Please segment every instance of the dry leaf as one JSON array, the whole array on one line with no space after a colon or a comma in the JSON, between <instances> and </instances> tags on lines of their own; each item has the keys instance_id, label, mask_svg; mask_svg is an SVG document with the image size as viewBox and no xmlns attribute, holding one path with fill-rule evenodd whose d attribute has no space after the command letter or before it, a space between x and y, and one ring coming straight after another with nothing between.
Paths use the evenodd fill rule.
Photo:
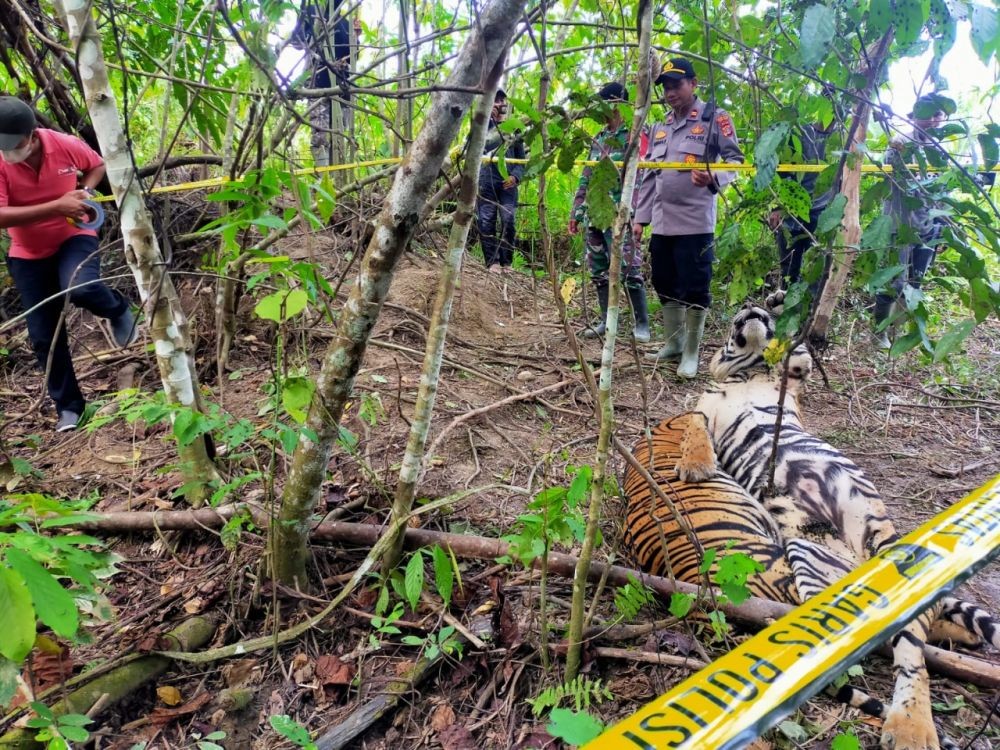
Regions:
<instances>
[{"instance_id":1,"label":"dry leaf","mask_svg":"<svg viewBox=\"0 0 1000 750\"><path fill-rule=\"evenodd\" d=\"M478 750L479 746L476 742L469 729L464 726L454 724L439 732L438 739L442 746L443 750Z\"/></svg>"},{"instance_id":2,"label":"dry leaf","mask_svg":"<svg viewBox=\"0 0 1000 750\"><path fill-rule=\"evenodd\" d=\"M156 692L160 700L167 706L178 706L182 701L182 697L180 692L175 686L160 686L162 687L157 687Z\"/></svg>"},{"instance_id":3,"label":"dry leaf","mask_svg":"<svg viewBox=\"0 0 1000 750\"><path fill-rule=\"evenodd\" d=\"M153 724L163 725L169 723L172 719L198 711L211 701L211 696L207 691L201 693L193 699L183 705L176 708L166 708L158 707L151 712L148 718ZM158 687L157 691L159 694L160 690Z\"/></svg>"},{"instance_id":4,"label":"dry leaf","mask_svg":"<svg viewBox=\"0 0 1000 750\"><path fill-rule=\"evenodd\" d=\"M562 284L560 291L560 295L564 303L568 305L571 301L577 286L577 281L575 277L569 275Z\"/></svg>"},{"instance_id":5,"label":"dry leaf","mask_svg":"<svg viewBox=\"0 0 1000 750\"><path fill-rule=\"evenodd\" d=\"M448 704L440 704L434 711L430 719L430 726L434 731L439 732L454 724L456 720L456 715L452 707Z\"/></svg>"},{"instance_id":6,"label":"dry leaf","mask_svg":"<svg viewBox=\"0 0 1000 750\"><path fill-rule=\"evenodd\" d=\"M231 688L243 685L250 681L257 663L256 659L243 659L228 663L222 667L222 675L227 686Z\"/></svg>"},{"instance_id":7,"label":"dry leaf","mask_svg":"<svg viewBox=\"0 0 1000 750\"><path fill-rule=\"evenodd\" d=\"M773 750L773 745L769 742L761 738L756 738L751 744L747 746L747 750Z\"/></svg>"},{"instance_id":8,"label":"dry leaf","mask_svg":"<svg viewBox=\"0 0 1000 750\"><path fill-rule=\"evenodd\" d=\"M201 597L195 597L188 601L183 605L183 609L189 614L196 614L204 609L205 603Z\"/></svg>"},{"instance_id":9,"label":"dry leaf","mask_svg":"<svg viewBox=\"0 0 1000 750\"><path fill-rule=\"evenodd\" d=\"M316 677L321 685L348 685L353 681L354 673L352 666L343 662L336 656L330 655L322 655L317 660L315 670Z\"/></svg>"}]
</instances>

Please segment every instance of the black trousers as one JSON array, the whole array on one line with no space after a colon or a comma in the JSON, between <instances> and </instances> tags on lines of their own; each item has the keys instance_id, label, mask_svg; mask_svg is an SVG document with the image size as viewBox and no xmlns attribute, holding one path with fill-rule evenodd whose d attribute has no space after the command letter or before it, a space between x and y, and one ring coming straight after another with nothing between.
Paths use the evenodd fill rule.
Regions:
<instances>
[{"instance_id":1,"label":"black trousers","mask_svg":"<svg viewBox=\"0 0 1000 750\"><path fill-rule=\"evenodd\" d=\"M100 282L100 263L97 238L79 234L66 241L53 256L38 260L7 257L8 269L25 309L29 310L45 299L66 290L70 286L87 285L68 293L69 301L101 317L114 318L125 312L129 304L122 295ZM44 370L52 350L52 363L47 383L48 391L59 412L72 411L81 414L86 406L74 371L64 322L57 336L56 329L64 304L64 297L60 296L27 314L28 334L39 365Z\"/></svg>"},{"instance_id":2,"label":"black trousers","mask_svg":"<svg viewBox=\"0 0 1000 750\"><path fill-rule=\"evenodd\" d=\"M812 236L815 232L820 212L810 213L808 221L802 222L795 218L790 218L783 221L776 231L776 237L782 276L789 285L798 281L801 275L802 260L805 253L813 244Z\"/></svg>"},{"instance_id":3,"label":"black trousers","mask_svg":"<svg viewBox=\"0 0 1000 750\"><path fill-rule=\"evenodd\" d=\"M714 261L714 233L668 236L653 234L649 245L653 286L661 303L675 302L688 306L708 308L711 303L710 285L712 278L712 265Z\"/></svg>"},{"instance_id":4,"label":"black trousers","mask_svg":"<svg viewBox=\"0 0 1000 750\"><path fill-rule=\"evenodd\" d=\"M512 264L515 242L515 215L518 191L517 187L503 188L503 179L493 167L480 173L479 195L476 208L478 230L486 267L496 264L507 266ZM497 225L499 218L500 232L498 238Z\"/></svg>"}]
</instances>

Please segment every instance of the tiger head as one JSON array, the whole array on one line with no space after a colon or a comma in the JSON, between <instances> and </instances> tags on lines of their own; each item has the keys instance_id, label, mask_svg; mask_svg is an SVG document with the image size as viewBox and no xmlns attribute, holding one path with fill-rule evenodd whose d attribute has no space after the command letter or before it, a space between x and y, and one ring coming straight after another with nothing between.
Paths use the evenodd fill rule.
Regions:
<instances>
[{"instance_id":1,"label":"tiger head","mask_svg":"<svg viewBox=\"0 0 1000 750\"><path fill-rule=\"evenodd\" d=\"M774 322L772 316L766 309L748 302L734 317L729 338L724 347L717 351L710 364L710 373L713 379L720 382L735 376L747 376L753 370L767 367L763 354L768 343L774 336Z\"/></svg>"},{"instance_id":2,"label":"tiger head","mask_svg":"<svg viewBox=\"0 0 1000 750\"><path fill-rule=\"evenodd\" d=\"M714 354L710 367L712 378L719 382L733 378L744 380L757 373L769 373L771 369L764 357L764 352L775 335L774 319L769 310L749 302L734 317L729 338L725 346ZM811 374L813 363L808 350L803 346L798 346L788 361L789 381L803 381Z\"/></svg>"}]
</instances>

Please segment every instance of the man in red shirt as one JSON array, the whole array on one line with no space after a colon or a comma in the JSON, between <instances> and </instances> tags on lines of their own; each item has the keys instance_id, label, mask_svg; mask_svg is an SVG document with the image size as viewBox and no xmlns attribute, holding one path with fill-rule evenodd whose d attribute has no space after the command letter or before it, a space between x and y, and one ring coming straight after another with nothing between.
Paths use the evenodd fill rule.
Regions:
<instances>
[{"instance_id":1,"label":"man in red shirt","mask_svg":"<svg viewBox=\"0 0 1000 750\"><path fill-rule=\"evenodd\" d=\"M41 368L48 370L48 391L55 403L58 415L56 431L74 430L86 404L77 382L65 330L58 322L64 306L63 293L67 294L70 302L110 321L114 341L120 346L128 346L136 337L135 321L127 299L101 282L97 232L79 227L76 222L87 219L85 201L106 172L101 156L76 137L37 127L33 111L28 105L15 97L0 97L0 228L6 228L12 241L7 259L8 270L26 310L29 337Z\"/></svg>"}]
</instances>

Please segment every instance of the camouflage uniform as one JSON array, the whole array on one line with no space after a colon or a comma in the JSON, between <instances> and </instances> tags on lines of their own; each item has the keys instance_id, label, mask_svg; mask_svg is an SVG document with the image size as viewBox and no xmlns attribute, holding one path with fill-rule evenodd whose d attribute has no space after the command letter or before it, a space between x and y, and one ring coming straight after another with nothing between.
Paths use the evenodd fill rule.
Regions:
<instances>
[{"instance_id":1,"label":"camouflage uniform","mask_svg":"<svg viewBox=\"0 0 1000 750\"><path fill-rule=\"evenodd\" d=\"M611 227L603 231L587 226L585 233L586 256L591 277L598 286L608 283L612 234ZM624 122L614 131L604 127L594 138L588 159L592 161L599 161L606 157L616 162L623 160L628 141L629 127ZM623 281L628 288L642 288L644 284L641 268L642 259L640 250L632 238L631 231L627 231L623 243L621 267ZM587 219L586 194L593 171L591 166L584 166L573 202L572 218L583 225ZM611 195L616 205L621 199L621 187L619 183Z\"/></svg>"}]
</instances>

